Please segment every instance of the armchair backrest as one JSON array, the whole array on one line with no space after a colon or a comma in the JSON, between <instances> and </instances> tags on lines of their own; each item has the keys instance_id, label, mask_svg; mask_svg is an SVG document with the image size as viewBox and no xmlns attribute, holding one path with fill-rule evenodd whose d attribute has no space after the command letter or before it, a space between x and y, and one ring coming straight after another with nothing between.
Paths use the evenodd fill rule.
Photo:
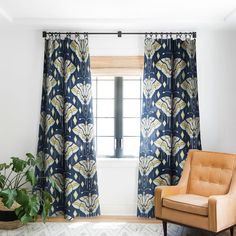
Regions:
<instances>
[{"instance_id":1,"label":"armchair backrest","mask_svg":"<svg viewBox=\"0 0 236 236\"><path fill-rule=\"evenodd\" d=\"M236 159L236 155L230 154L211 152L202 151L196 150L190 150L188 156L190 159L190 172L188 180L188 185L187 192L190 194L194 194L208 197L212 195L223 195L228 193L230 186L233 173L235 170Z\"/></svg>"}]
</instances>

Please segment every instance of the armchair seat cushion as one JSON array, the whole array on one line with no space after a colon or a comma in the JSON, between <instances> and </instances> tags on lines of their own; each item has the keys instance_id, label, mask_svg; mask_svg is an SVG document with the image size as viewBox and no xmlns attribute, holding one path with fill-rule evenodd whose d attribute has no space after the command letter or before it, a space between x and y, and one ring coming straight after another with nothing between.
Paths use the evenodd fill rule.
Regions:
<instances>
[{"instance_id":1,"label":"armchair seat cushion","mask_svg":"<svg viewBox=\"0 0 236 236\"><path fill-rule=\"evenodd\" d=\"M195 214L203 216L208 216L208 197L200 196L201 195L187 194L179 194L177 195L165 196L163 199L162 205L165 207L176 210L189 213Z\"/></svg>"}]
</instances>

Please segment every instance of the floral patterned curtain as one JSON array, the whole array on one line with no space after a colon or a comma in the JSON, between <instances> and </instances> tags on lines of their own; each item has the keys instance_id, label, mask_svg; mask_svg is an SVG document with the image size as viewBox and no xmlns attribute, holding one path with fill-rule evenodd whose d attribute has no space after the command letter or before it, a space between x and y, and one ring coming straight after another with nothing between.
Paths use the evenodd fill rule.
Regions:
<instances>
[{"instance_id":1,"label":"floral patterned curtain","mask_svg":"<svg viewBox=\"0 0 236 236\"><path fill-rule=\"evenodd\" d=\"M45 48L44 71L40 127L39 131L38 154L42 161L43 165L35 171L40 180L37 188L43 188L49 192L53 198L54 202L51 211L51 215L64 214L66 218L71 219L77 216L95 216L100 214L98 195L96 161L94 146L94 130L92 100L90 64L88 44L88 39L86 35L84 36L78 36L74 39L67 37L65 39L55 38L50 38L45 40ZM45 180L45 177L50 176L59 187L60 191L52 185L52 181Z\"/></svg>"},{"instance_id":2,"label":"floral patterned curtain","mask_svg":"<svg viewBox=\"0 0 236 236\"><path fill-rule=\"evenodd\" d=\"M198 99L196 59L196 52L195 39L154 39L151 37L145 37L145 55L143 85L143 105L141 121L141 135L138 190L138 216L149 217L154 217L154 193L155 187L162 185L173 185L178 183L187 155L189 149L201 149Z\"/></svg>"}]
</instances>

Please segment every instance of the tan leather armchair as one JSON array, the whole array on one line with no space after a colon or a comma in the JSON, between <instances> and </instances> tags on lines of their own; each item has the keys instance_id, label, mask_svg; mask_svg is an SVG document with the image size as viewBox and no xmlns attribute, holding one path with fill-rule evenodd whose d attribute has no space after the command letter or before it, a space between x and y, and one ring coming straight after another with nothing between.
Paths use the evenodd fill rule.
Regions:
<instances>
[{"instance_id":1,"label":"tan leather armchair","mask_svg":"<svg viewBox=\"0 0 236 236\"><path fill-rule=\"evenodd\" d=\"M155 216L163 221L163 225L164 235L167 236L167 222L170 222L187 226L201 229L212 232L215 234L230 228L231 236L233 235L233 228L236 223L236 155L230 154L194 150L190 150L187 157L181 179L177 186L160 186L155 189Z\"/></svg>"}]
</instances>

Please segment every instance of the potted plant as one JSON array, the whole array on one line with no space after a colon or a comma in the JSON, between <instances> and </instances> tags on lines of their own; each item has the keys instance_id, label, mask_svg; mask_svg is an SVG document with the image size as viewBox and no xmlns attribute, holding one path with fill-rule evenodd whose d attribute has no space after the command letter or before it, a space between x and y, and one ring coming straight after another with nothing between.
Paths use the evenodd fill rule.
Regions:
<instances>
[{"instance_id":1,"label":"potted plant","mask_svg":"<svg viewBox=\"0 0 236 236\"><path fill-rule=\"evenodd\" d=\"M53 200L49 193L45 191L41 190L37 191L33 191L33 187L36 185L37 181L35 174L35 169L36 165L40 164L38 159L33 155L27 152L25 160L18 157L11 157L9 164L4 163L0 164L0 229L10 229L17 228L31 221L35 221L40 213L44 222L47 217Z\"/></svg>"}]
</instances>

